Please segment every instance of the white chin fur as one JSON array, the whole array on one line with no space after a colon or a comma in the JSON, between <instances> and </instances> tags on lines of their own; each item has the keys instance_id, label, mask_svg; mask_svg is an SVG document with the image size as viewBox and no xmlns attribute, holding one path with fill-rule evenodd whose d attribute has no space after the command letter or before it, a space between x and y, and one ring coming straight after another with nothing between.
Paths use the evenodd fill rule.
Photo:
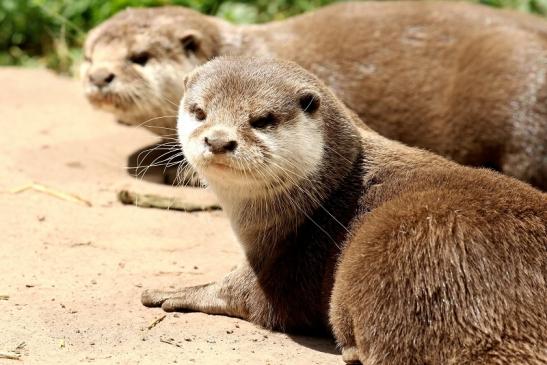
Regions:
<instances>
[{"instance_id":1,"label":"white chin fur","mask_svg":"<svg viewBox=\"0 0 547 365\"><path fill-rule=\"evenodd\" d=\"M200 155L201 151L197 151L197 147L192 145L196 144L190 140L190 136L195 129L199 126L199 122L195 118L185 111L183 107L182 108L184 97L180 103L181 107L179 109L177 121L177 132L178 138L185 156L188 161L193 167L197 168L197 162L195 157Z\"/></svg>"},{"instance_id":2,"label":"white chin fur","mask_svg":"<svg viewBox=\"0 0 547 365\"><path fill-rule=\"evenodd\" d=\"M317 127L317 123L300 113L295 121L279 126L272 132L265 133L257 132L257 135L267 147L271 153L269 164L271 171L276 175L282 175L287 177L290 182L297 184L303 179L308 179L318 171L323 157L323 135L321 130Z\"/></svg>"}]
</instances>

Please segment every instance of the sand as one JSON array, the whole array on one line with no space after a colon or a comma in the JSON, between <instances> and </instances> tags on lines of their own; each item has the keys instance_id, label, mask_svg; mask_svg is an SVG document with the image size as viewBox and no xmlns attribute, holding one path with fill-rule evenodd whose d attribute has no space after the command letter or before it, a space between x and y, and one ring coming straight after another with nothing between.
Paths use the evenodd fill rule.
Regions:
<instances>
[{"instance_id":1,"label":"sand","mask_svg":"<svg viewBox=\"0 0 547 365\"><path fill-rule=\"evenodd\" d=\"M242 254L223 211L190 213L126 206L117 201L117 194L121 189L179 197L197 202L215 202L214 195L202 189L173 187L131 177L126 170L128 156L143 147L157 142L157 137L142 129L126 127L115 123L110 115L94 110L84 98L78 81L60 77L41 69L0 68L0 233L0 353L19 351L21 360L0 359L0 364L173 364L343 364L331 340L270 332L239 319L195 313L171 313L149 330L149 325L166 314L160 310L144 308L139 301L143 288L170 288L199 284L219 279L237 263ZM32 183L40 184L56 191L77 196L92 205L62 199L36 190L12 191Z\"/></svg>"}]
</instances>

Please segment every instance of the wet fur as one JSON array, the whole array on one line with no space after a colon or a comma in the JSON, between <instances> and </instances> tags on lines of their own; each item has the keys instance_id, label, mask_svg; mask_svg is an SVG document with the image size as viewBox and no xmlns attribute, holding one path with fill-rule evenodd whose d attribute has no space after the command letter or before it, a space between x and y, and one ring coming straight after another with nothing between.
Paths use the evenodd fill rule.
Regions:
<instances>
[{"instance_id":1,"label":"wet fur","mask_svg":"<svg viewBox=\"0 0 547 365\"><path fill-rule=\"evenodd\" d=\"M237 59L216 59L192 73L187 82L188 90L181 106L181 123L188 122L191 106L196 102L207 114L207 120L187 130L180 126L182 143L188 159L217 195L245 252L245 262L219 282L175 291L146 290L141 299L146 306L161 306L166 310L194 310L240 317L267 328L308 332L333 331L346 361L360 361L364 364L538 364L547 362L546 270L547 266L547 195L521 182L488 170L464 167L428 152L390 141L369 129L350 111L318 80L295 64L279 60ZM314 173L306 176L298 175L298 166L278 172L277 183L297 174L281 192L265 189L273 176L264 176L263 185L242 174L237 185L219 177L231 173L213 169L207 164L205 152L199 149L203 137L220 127L233 132L241 146L240 153L218 157L229 164L245 158L246 146L256 133L243 122L248 120L248 113L265 107L288 112L279 129L308 117L323 134L322 140L309 140L308 144L323 143L323 156ZM302 89L318 96L319 108L312 114L299 110L297 99ZM262 147L251 164L258 172L267 171L268 149Z\"/></svg>"},{"instance_id":2,"label":"wet fur","mask_svg":"<svg viewBox=\"0 0 547 365\"><path fill-rule=\"evenodd\" d=\"M164 93L132 90L135 67L126 65L125 54L110 64L127 78L126 91L140 97L131 113L112 110L121 119L132 124L142 123L157 134L173 136L175 123L172 104L178 102L182 92L181 79L191 69L217 55L272 56L293 60L318 76L352 109L372 128L384 136L433 151L466 165L489 167L528 182L545 190L547 185L547 26L544 20L533 16L490 9L483 6L461 3L417 2L366 2L338 4L283 21L251 26L238 26L182 8L133 9L120 13L91 32L85 47L86 54L93 59L95 47L106 47L121 34L128 50L149 45L151 51L164 67L152 72ZM200 37L200 52L187 58L180 46L181 35L191 31ZM170 48L168 54L162 49L164 45ZM153 81L145 77L147 85Z\"/></svg>"}]
</instances>

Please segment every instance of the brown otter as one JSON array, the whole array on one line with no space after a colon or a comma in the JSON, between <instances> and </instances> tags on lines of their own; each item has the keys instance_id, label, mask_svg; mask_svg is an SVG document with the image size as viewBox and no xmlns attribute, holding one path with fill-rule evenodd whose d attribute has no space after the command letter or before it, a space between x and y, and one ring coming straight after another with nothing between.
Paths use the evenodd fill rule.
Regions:
<instances>
[{"instance_id":1,"label":"brown otter","mask_svg":"<svg viewBox=\"0 0 547 365\"><path fill-rule=\"evenodd\" d=\"M375 130L386 137L431 150L463 164L491 167L547 190L547 22L534 16L502 11L465 3L409 2L366 2L338 4L286 20L259 25L235 26L217 18L206 16L185 8L131 9L118 14L92 31L85 44L86 61L81 69L89 101L110 111L126 123L140 124L165 137L175 137L176 108L182 94L181 81L184 75L210 58L221 55L274 56L294 61L318 76L352 109Z\"/></svg>"},{"instance_id":2,"label":"brown otter","mask_svg":"<svg viewBox=\"0 0 547 365\"><path fill-rule=\"evenodd\" d=\"M538 364L547 362L547 285L547 195L515 179L488 170L465 167L425 151L391 141L369 129L356 129L364 124L317 78L294 63L270 59L218 58L195 70L185 79L186 90L180 106L178 129L185 156L217 195L244 250L245 262L219 282L173 291L150 290L143 292L142 301L145 306L161 306L165 311L189 310L240 317L268 328L291 331L326 331L329 327L329 302L331 327L347 362L360 360L365 364L500 364L519 363Z\"/></svg>"}]
</instances>

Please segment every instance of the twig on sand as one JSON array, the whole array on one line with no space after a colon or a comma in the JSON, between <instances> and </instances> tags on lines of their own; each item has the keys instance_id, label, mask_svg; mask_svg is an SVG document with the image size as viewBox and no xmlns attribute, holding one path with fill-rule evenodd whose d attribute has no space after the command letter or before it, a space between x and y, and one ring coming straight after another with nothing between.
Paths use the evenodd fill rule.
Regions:
<instances>
[{"instance_id":1,"label":"twig on sand","mask_svg":"<svg viewBox=\"0 0 547 365\"><path fill-rule=\"evenodd\" d=\"M21 360L21 355L13 352L8 352L0 351L0 359L19 360Z\"/></svg>"},{"instance_id":2,"label":"twig on sand","mask_svg":"<svg viewBox=\"0 0 547 365\"><path fill-rule=\"evenodd\" d=\"M166 315L162 315L155 320L147 327L148 329L149 330L153 328L162 321L166 318Z\"/></svg>"},{"instance_id":3,"label":"twig on sand","mask_svg":"<svg viewBox=\"0 0 547 365\"><path fill-rule=\"evenodd\" d=\"M21 360L21 351L23 351L24 350L26 346L26 342L22 342L12 351L0 351L0 359L17 360Z\"/></svg>"},{"instance_id":4,"label":"twig on sand","mask_svg":"<svg viewBox=\"0 0 547 365\"><path fill-rule=\"evenodd\" d=\"M175 342L175 340L171 338L168 338L160 337L160 342L176 346L177 347L182 347L179 343Z\"/></svg>"},{"instance_id":5,"label":"twig on sand","mask_svg":"<svg viewBox=\"0 0 547 365\"><path fill-rule=\"evenodd\" d=\"M217 203L209 204L199 204L186 201L176 197L167 197L151 194L141 194L127 190L123 190L118 193L118 199L124 204L129 204L146 208L155 208L173 210L178 210L187 212L206 211L219 210L222 208Z\"/></svg>"},{"instance_id":6,"label":"twig on sand","mask_svg":"<svg viewBox=\"0 0 547 365\"><path fill-rule=\"evenodd\" d=\"M71 244L71 247L90 246L92 245L92 244L91 240L86 242L79 242Z\"/></svg>"},{"instance_id":7,"label":"twig on sand","mask_svg":"<svg viewBox=\"0 0 547 365\"><path fill-rule=\"evenodd\" d=\"M10 296L8 295L0 294L0 300L9 300Z\"/></svg>"},{"instance_id":8,"label":"twig on sand","mask_svg":"<svg viewBox=\"0 0 547 365\"><path fill-rule=\"evenodd\" d=\"M20 187L16 188L9 191L13 194L17 194L28 190L32 190L50 195L63 200L83 205L90 207L92 206L91 202L80 197L74 194L68 193L51 188L41 184L35 183L31 183Z\"/></svg>"},{"instance_id":9,"label":"twig on sand","mask_svg":"<svg viewBox=\"0 0 547 365\"><path fill-rule=\"evenodd\" d=\"M26 342L22 341L24 342L22 342L16 347L14 351L16 354L20 354L21 351L25 349L26 345Z\"/></svg>"}]
</instances>

